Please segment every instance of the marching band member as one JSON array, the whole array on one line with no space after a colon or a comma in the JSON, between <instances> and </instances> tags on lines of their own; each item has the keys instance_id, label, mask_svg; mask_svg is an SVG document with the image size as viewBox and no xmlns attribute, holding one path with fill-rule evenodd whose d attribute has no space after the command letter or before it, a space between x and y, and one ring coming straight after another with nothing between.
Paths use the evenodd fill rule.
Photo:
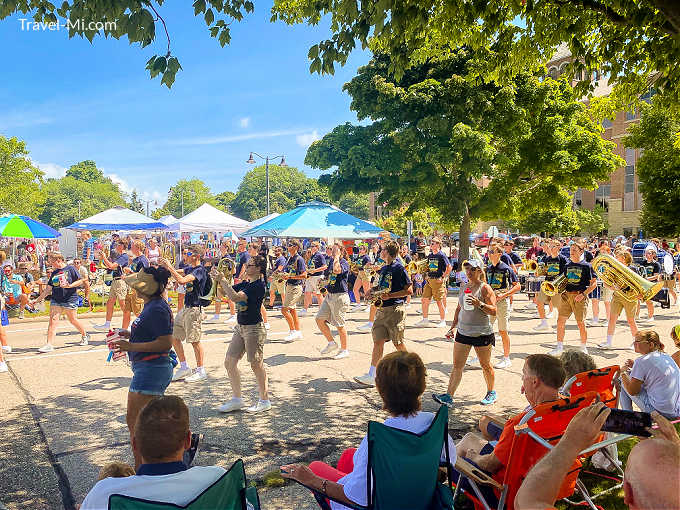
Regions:
<instances>
[{"instance_id":1,"label":"marching band member","mask_svg":"<svg viewBox=\"0 0 680 510\"><path fill-rule=\"evenodd\" d=\"M321 354L328 354L338 348L328 325L329 322L337 328L340 339L340 351L335 355L334 359L342 359L349 356L347 341L347 332L345 326L345 316L349 309L349 298L347 284L347 280L349 273L349 265L345 248L337 242L332 248L331 259L328 264L330 271L327 288L328 294L321 304L316 317L316 322L321 332L328 341L327 345L321 350Z\"/></svg>"},{"instance_id":2,"label":"marching band member","mask_svg":"<svg viewBox=\"0 0 680 510\"><path fill-rule=\"evenodd\" d=\"M324 273L328 266L324 256L319 250L319 242L315 241L310 244L310 257L307 263L307 279L305 283L305 287L303 307L299 315L303 316L307 314L309 306L311 305L314 297L316 297L320 307L324 297L319 293L319 283L323 278Z\"/></svg>"},{"instance_id":3,"label":"marching band member","mask_svg":"<svg viewBox=\"0 0 680 510\"><path fill-rule=\"evenodd\" d=\"M565 267L565 273L567 282L565 292L561 294L558 309L557 334L557 346L548 354L559 355L564 351L563 344L566 322L573 312L580 333L581 349L587 355L587 330L584 322L587 309L588 300L587 296L595 287L598 282L590 264L580 260L585 250L581 244L573 242L570 247L570 261Z\"/></svg>"},{"instance_id":4,"label":"marching band member","mask_svg":"<svg viewBox=\"0 0 680 510\"><path fill-rule=\"evenodd\" d=\"M379 272L377 290L390 291L382 295L382 306L378 309L372 329L373 345L371 363L368 373L353 379L364 386L375 386L375 373L376 367L383 354L385 342L392 341L396 349L400 351L406 351L404 344L405 314L404 303L406 297L412 293L412 285L409 277L403 265L396 260L399 253L399 248L397 243L393 241L387 241L381 253L381 257L386 262Z\"/></svg>"},{"instance_id":5,"label":"marching band member","mask_svg":"<svg viewBox=\"0 0 680 510\"><path fill-rule=\"evenodd\" d=\"M490 263L486 269L486 281L496 295L496 307L497 311L496 315L491 318L491 323L498 321L498 328L503 344L503 359L494 366L498 369L503 369L511 367L510 352L510 339L508 333L508 324L510 313L509 298L521 288L516 274L513 269L500 260L503 251L499 245L494 245L488 250Z\"/></svg>"},{"instance_id":6,"label":"marching band member","mask_svg":"<svg viewBox=\"0 0 680 510\"><path fill-rule=\"evenodd\" d=\"M275 259L273 266L273 273L270 279L270 301L269 306L273 308L277 291L281 298L282 304L284 300L286 283L285 280L279 278L278 274L284 272L287 263L287 259L283 254L283 250L281 246L276 246L274 249Z\"/></svg>"},{"instance_id":7,"label":"marching band member","mask_svg":"<svg viewBox=\"0 0 680 510\"><path fill-rule=\"evenodd\" d=\"M408 245L405 244L400 246L400 255L402 262L405 267L412 262L412 258L410 254ZM406 299L405 309L409 309L411 304L411 294ZM447 304L444 303L445 309Z\"/></svg>"},{"instance_id":8,"label":"marching band member","mask_svg":"<svg viewBox=\"0 0 680 510\"><path fill-rule=\"evenodd\" d=\"M286 266L285 271L281 276L286 282L286 286L285 295L282 308L282 313L290 329L290 334L283 340L290 341L302 338L299 320L295 307L297 303L302 295L302 285L307 275L305 261L298 253L301 246L299 241L295 240L290 240L287 247L289 255Z\"/></svg>"},{"instance_id":9,"label":"marching band member","mask_svg":"<svg viewBox=\"0 0 680 510\"><path fill-rule=\"evenodd\" d=\"M598 347L605 349L611 349L617 320L622 310L625 310L626 318L629 325L631 334L634 341L638 331L635 318L638 305L638 301L629 301L625 299L618 293L613 293L608 321L607 335L606 342L598 344ZM617 260L629 268L633 263L632 255L625 248L621 248L615 251L615 256ZM630 350L635 346L631 343Z\"/></svg>"},{"instance_id":10,"label":"marching band member","mask_svg":"<svg viewBox=\"0 0 680 510\"><path fill-rule=\"evenodd\" d=\"M546 273L545 280L552 281L560 275L565 273L565 268L569 261L565 257L560 254L561 244L558 240L552 240L547 247L548 252L542 259ZM548 325L547 318L552 318L552 309L549 316L546 315L545 308L545 304L550 304L551 308L559 305L560 296L556 295L551 297L546 295L541 289L535 298L537 305L537 309L541 322L532 329L535 331L552 331L552 328Z\"/></svg>"},{"instance_id":11,"label":"marching band member","mask_svg":"<svg viewBox=\"0 0 680 510\"><path fill-rule=\"evenodd\" d=\"M655 245L651 244L646 247L644 252L645 260L642 265L645 269L646 275L646 279L650 281L659 281L661 277L661 266L657 259L657 252ZM646 302L648 315L646 319L640 319L641 322L654 323L654 302L650 300Z\"/></svg>"},{"instance_id":12,"label":"marching band member","mask_svg":"<svg viewBox=\"0 0 680 510\"><path fill-rule=\"evenodd\" d=\"M222 300L226 298L230 311L230 315L224 323L229 324L236 322L235 307L234 302L227 297L223 292L221 286L218 286L215 298L215 311L213 317L205 321L207 323L219 323L222 304ZM234 274L236 270L236 265L228 252L229 248L229 243L226 241L221 241L219 248L219 256L215 268L223 261L227 266L227 270Z\"/></svg>"},{"instance_id":13,"label":"marching band member","mask_svg":"<svg viewBox=\"0 0 680 510\"><path fill-rule=\"evenodd\" d=\"M257 242L250 242L248 249L248 253L251 258L261 254L261 244ZM270 325L268 321L267 313L263 303L261 305L261 314L265 329L268 330L270 329ZM265 263L265 272L266 270L266 256L263 256ZM244 275L245 278L245 272Z\"/></svg>"},{"instance_id":14,"label":"marching band member","mask_svg":"<svg viewBox=\"0 0 680 510\"><path fill-rule=\"evenodd\" d=\"M131 315L133 312L137 318L140 314L144 306L144 300L138 297L136 291L127 285L127 292L124 303L122 325L122 330L127 330L131 320ZM123 267L123 273L126 275L139 272L142 268L148 268L150 264L148 259L144 254L145 246L143 241L136 240L132 242L131 251L134 258L130 263L129 266Z\"/></svg>"},{"instance_id":15,"label":"marching band member","mask_svg":"<svg viewBox=\"0 0 680 510\"><path fill-rule=\"evenodd\" d=\"M112 262L103 251L99 253L99 258L109 271L113 279L111 283L108 299L106 305L106 316L103 324L93 326L96 330L108 332L111 328L111 321L116 301L117 301L121 309L125 311L125 301L127 294L127 286L123 279L123 270L129 263L129 257L126 251L126 244L122 241L116 241L113 245L113 251L115 259Z\"/></svg>"},{"instance_id":16,"label":"marching band member","mask_svg":"<svg viewBox=\"0 0 680 510\"><path fill-rule=\"evenodd\" d=\"M415 324L417 327L429 326L428 312L430 300L434 299L439 309L440 321L436 326L441 327L446 327L445 314L445 305L444 301L448 287L447 288L448 277L451 271L451 265L449 259L441 251L441 239L436 237L431 240L431 254L427 257L428 263L428 274L422 297L422 320Z\"/></svg>"},{"instance_id":17,"label":"marching band member","mask_svg":"<svg viewBox=\"0 0 680 510\"><path fill-rule=\"evenodd\" d=\"M608 318L610 314L610 305L612 297L612 293L611 289L606 288L599 283L602 283L598 281L598 285L588 297L591 299L593 318L586 322L589 327L603 326L605 324L604 320L599 322L599 305L600 301L603 301L605 307L606 317ZM598 254L611 254L611 250L608 240L600 240L598 247ZM588 263L592 262L592 258Z\"/></svg>"},{"instance_id":18,"label":"marching band member","mask_svg":"<svg viewBox=\"0 0 680 510\"><path fill-rule=\"evenodd\" d=\"M370 258L367 252L367 247L364 243L359 246L359 253L356 262L359 267L359 271L356 278L353 290L355 301L355 308L361 309L361 296L360 291L363 287L364 295L368 295L370 288L371 280L364 269L370 265ZM366 311L370 311L370 306L369 304Z\"/></svg>"}]
</instances>

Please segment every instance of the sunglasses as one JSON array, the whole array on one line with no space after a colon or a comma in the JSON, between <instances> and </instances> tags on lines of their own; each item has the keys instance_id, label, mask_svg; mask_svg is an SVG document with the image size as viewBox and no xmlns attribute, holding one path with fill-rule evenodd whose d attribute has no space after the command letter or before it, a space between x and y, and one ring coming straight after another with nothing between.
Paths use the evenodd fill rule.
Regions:
<instances>
[{"instance_id":1,"label":"sunglasses","mask_svg":"<svg viewBox=\"0 0 680 510\"><path fill-rule=\"evenodd\" d=\"M190 257L194 255L194 253L189 251L184 253L186 254L186 256Z\"/></svg>"}]
</instances>

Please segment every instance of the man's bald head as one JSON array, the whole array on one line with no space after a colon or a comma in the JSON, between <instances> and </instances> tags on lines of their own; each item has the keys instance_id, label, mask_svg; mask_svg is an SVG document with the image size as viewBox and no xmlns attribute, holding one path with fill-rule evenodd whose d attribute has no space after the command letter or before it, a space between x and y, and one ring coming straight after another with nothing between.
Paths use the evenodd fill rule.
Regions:
<instances>
[{"instance_id":1,"label":"man's bald head","mask_svg":"<svg viewBox=\"0 0 680 510\"><path fill-rule=\"evenodd\" d=\"M631 510L668 510L680 508L680 455L680 445L665 439L654 438L641 441L630 452L625 472L624 493L625 502Z\"/></svg>"}]
</instances>

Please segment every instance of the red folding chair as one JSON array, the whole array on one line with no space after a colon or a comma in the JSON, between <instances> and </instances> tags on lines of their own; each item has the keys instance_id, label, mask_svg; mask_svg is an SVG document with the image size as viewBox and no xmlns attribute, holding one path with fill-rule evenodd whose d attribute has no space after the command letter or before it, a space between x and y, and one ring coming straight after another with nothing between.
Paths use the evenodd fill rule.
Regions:
<instances>
[{"instance_id":1,"label":"red folding chair","mask_svg":"<svg viewBox=\"0 0 680 510\"><path fill-rule=\"evenodd\" d=\"M597 392L588 392L578 396L564 398L537 406L526 413L516 428L503 483L499 483L481 470L464 459L457 459L455 468L461 475L457 484L454 497L463 491L473 503L476 509L490 510L494 507L498 510L513 509L515 496L528 472L560 439L570 421L578 411L594 402L597 397ZM576 460L562 484L557 498L562 499L573 494L577 488L593 510L598 510L586 492L584 493L579 485L578 476L582 462ZM498 502L489 501L483 496L480 484L492 487L497 497ZM460 489L464 477L471 484L472 492Z\"/></svg>"}]
</instances>

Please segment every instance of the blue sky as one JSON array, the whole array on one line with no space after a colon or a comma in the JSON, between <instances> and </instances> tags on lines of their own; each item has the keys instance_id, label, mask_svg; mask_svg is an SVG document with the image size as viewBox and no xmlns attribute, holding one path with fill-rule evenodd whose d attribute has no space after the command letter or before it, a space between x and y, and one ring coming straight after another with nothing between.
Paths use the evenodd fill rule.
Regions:
<instances>
[{"instance_id":1,"label":"blue sky","mask_svg":"<svg viewBox=\"0 0 680 510\"><path fill-rule=\"evenodd\" d=\"M194 18L191 2L166 2L159 11L168 24L174 53L184 67L170 91L158 79L151 81L144 67L151 55L164 53L166 42L159 24L156 43L142 50L124 40L96 38L93 44L79 38L68 39L67 31L51 32L21 31L20 15L0 21L0 47L4 48L0 89L0 134L7 137L15 136L26 142L32 159L51 177L62 175L69 165L90 158L126 190L135 188L148 198L157 198L161 206L171 185L181 178L201 178L216 192L235 190L244 174L253 167L245 163L250 151L273 155L285 154L288 164L303 169L310 177L319 173L303 166L307 145L342 122L357 120L349 108L350 97L341 91L343 84L354 76L357 68L367 62L370 54L356 50L345 67L337 67L335 76L310 75L306 56L309 47L328 35L327 27L288 26L282 23L270 23L270 4L257 3L255 12L232 26L232 43L221 49L216 39L210 38L202 18Z\"/></svg>"}]
</instances>

